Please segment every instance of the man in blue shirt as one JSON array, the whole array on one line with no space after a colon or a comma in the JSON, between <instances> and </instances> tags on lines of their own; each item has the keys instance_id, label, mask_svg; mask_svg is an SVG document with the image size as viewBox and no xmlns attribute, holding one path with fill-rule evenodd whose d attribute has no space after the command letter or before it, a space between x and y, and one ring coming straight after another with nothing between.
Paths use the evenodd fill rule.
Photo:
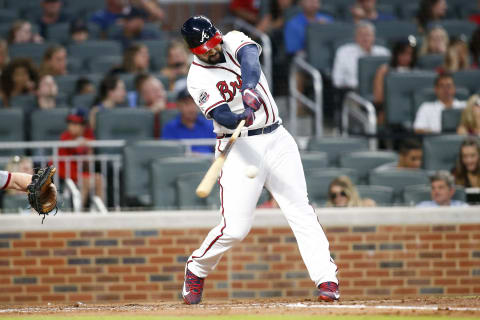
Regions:
<instances>
[{"instance_id":1,"label":"man in blue shirt","mask_svg":"<svg viewBox=\"0 0 480 320\"><path fill-rule=\"evenodd\" d=\"M448 171L440 170L435 173L430 179L431 183L431 201L424 201L417 204L417 207L458 207L464 207L468 206L465 202L457 200L452 200L452 198L455 193L455 189L454 178Z\"/></svg>"},{"instance_id":2,"label":"man in blue shirt","mask_svg":"<svg viewBox=\"0 0 480 320\"><path fill-rule=\"evenodd\" d=\"M293 17L286 23L284 31L286 50L288 54L294 54L305 49L305 39L307 26L311 23L328 23L333 22L334 19L330 15L318 12L320 8L320 0L301 0L300 4L302 11Z\"/></svg>"},{"instance_id":3,"label":"man in blue shirt","mask_svg":"<svg viewBox=\"0 0 480 320\"><path fill-rule=\"evenodd\" d=\"M179 92L177 99L177 107L181 113L172 120L166 123L162 131L162 138L167 140L184 139L215 138L216 136L213 130L213 123L198 113L198 107L186 88ZM213 153L213 146L192 146L192 151L202 153Z\"/></svg>"}]
</instances>

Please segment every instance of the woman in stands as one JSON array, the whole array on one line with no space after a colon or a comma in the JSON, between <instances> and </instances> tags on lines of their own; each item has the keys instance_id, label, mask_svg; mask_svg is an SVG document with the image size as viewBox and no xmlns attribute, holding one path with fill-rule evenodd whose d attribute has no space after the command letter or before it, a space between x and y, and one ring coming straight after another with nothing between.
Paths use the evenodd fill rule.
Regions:
<instances>
[{"instance_id":1,"label":"woman in stands","mask_svg":"<svg viewBox=\"0 0 480 320\"><path fill-rule=\"evenodd\" d=\"M28 58L16 58L11 61L4 69L0 77L0 96L4 106L10 106L10 101L12 97L19 95L30 94L34 94L38 83L39 78L38 73L32 61Z\"/></svg>"},{"instance_id":2,"label":"woman in stands","mask_svg":"<svg viewBox=\"0 0 480 320\"><path fill-rule=\"evenodd\" d=\"M173 40L169 45L167 52L167 65L161 70L161 74L168 79L168 88L165 88L169 91L173 91L175 89L177 81L183 78L186 78L190 64L190 55L186 48L184 43L177 40ZM185 85L185 79L182 84Z\"/></svg>"},{"instance_id":3,"label":"woman in stands","mask_svg":"<svg viewBox=\"0 0 480 320\"><path fill-rule=\"evenodd\" d=\"M460 123L457 129L457 134L468 135L475 135L480 136L480 95L474 93L469 99L465 108L462 112Z\"/></svg>"},{"instance_id":4,"label":"woman in stands","mask_svg":"<svg viewBox=\"0 0 480 320\"><path fill-rule=\"evenodd\" d=\"M462 70L470 69L470 65L469 50L466 41L461 38L451 40L448 47L444 58L444 62L442 66L437 69L437 73L453 73L457 71Z\"/></svg>"},{"instance_id":5,"label":"woman in stands","mask_svg":"<svg viewBox=\"0 0 480 320\"><path fill-rule=\"evenodd\" d=\"M134 44L126 49L124 53L123 60L121 65L113 68L110 72L114 74L125 73L129 73L138 74L148 72L149 68L149 61L150 57L148 49L149 48L142 44Z\"/></svg>"},{"instance_id":6,"label":"woman in stands","mask_svg":"<svg viewBox=\"0 0 480 320\"><path fill-rule=\"evenodd\" d=\"M475 68L480 68L480 25L473 33L470 40L469 47L471 55L472 63L472 67Z\"/></svg>"},{"instance_id":7,"label":"woman in stands","mask_svg":"<svg viewBox=\"0 0 480 320\"><path fill-rule=\"evenodd\" d=\"M422 0L420 3L418 12L416 17L419 30L421 33L425 33L429 26L433 22L437 22L442 19L445 18L447 10L447 4L446 0Z\"/></svg>"},{"instance_id":8,"label":"woman in stands","mask_svg":"<svg viewBox=\"0 0 480 320\"><path fill-rule=\"evenodd\" d=\"M0 76L2 72L4 68L5 68L9 61L8 44L4 39L0 39Z\"/></svg>"},{"instance_id":9,"label":"woman in stands","mask_svg":"<svg viewBox=\"0 0 480 320\"><path fill-rule=\"evenodd\" d=\"M40 67L40 72L42 75L46 74L54 76L64 75L67 74L67 51L63 46L59 45L53 45L46 50L43 59L42 63Z\"/></svg>"},{"instance_id":10,"label":"woman in stands","mask_svg":"<svg viewBox=\"0 0 480 320\"><path fill-rule=\"evenodd\" d=\"M109 74L104 78L100 84L98 93L91 110L89 116L90 127L95 131L95 126L96 114L103 111L107 109L112 109L119 105L125 103L126 94L125 83L114 74Z\"/></svg>"},{"instance_id":11,"label":"woman in stands","mask_svg":"<svg viewBox=\"0 0 480 320\"><path fill-rule=\"evenodd\" d=\"M374 104L377 110L378 116L377 114L378 123L381 124L384 122L384 111L383 107L384 99L384 80L389 71L405 72L410 71L415 68L417 59L416 50L416 40L413 36L409 36L406 40L396 42L393 47L390 63L381 65L377 70L374 79L373 86Z\"/></svg>"},{"instance_id":12,"label":"woman in stands","mask_svg":"<svg viewBox=\"0 0 480 320\"><path fill-rule=\"evenodd\" d=\"M373 207L377 205L374 200L367 198L361 199L356 188L350 179L346 176L339 176L330 183L328 191L327 207Z\"/></svg>"},{"instance_id":13,"label":"woman in stands","mask_svg":"<svg viewBox=\"0 0 480 320\"><path fill-rule=\"evenodd\" d=\"M9 44L30 43L43 43L43 38L38 34L34 34L32 30L32 26L30 22L22 20L17 20L19 21L14 22L11 28L8 33L7 40Z\"/></svg>"},{"instance_id":14,"label":"woman in stands","mask_svg":"<svg viewBox=\"0 0 480 320\"><path fill-rule=\"evenodd\" d=\"M455 178L455 184L463 186L467 188L473 187L478 188L480 187L480 140L476 137L468 137L461 143L460 151L456 162L456 166L453 170L453 174Z\"/></svg>"},{"instance_id":15,"label":"woman in stands","mask_svg":"<svg viewBox=\"0 0 480 320\"><path fill-rule=\"evenodd\" d=\"M449 43L449 38L448 34L444 28L440 26L433 26L428 32L426 37L424 38L422 46L420 49L419 56L422 56L430 54L445 54L447 50Z\"/></svg>"}]
</instances>

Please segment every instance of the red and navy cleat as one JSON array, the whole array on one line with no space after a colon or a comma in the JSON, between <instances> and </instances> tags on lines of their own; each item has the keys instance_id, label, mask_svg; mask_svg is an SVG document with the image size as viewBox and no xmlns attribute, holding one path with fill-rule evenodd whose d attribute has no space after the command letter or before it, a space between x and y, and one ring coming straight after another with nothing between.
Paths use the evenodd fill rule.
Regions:
<instances>
[{"instance_id":1,"label":"red and navy cleat","mask_svg":"<svg viewBox=\"0 0 480 320\"><path fill-rule=\"evenodd\" d=\"M329 302L338 301L340 298L339 287L337 286L339 285L334 282L323 282L318 286L319 292L318 300L320 301Z\"/></svg>"},{"instance_id":2,"label":"red and navy cleat","mask_svg":"<svg viewBox=\"0 0 480 320\"><path fill-rule=\"evenodd\" d=\"M185 280L183 286L182 295L184 300L187 305L196 304L200 303L202 296L204 282L204 278L200 278L195 275L187 269L186 271Z\"/></svg>"}]
</instances>

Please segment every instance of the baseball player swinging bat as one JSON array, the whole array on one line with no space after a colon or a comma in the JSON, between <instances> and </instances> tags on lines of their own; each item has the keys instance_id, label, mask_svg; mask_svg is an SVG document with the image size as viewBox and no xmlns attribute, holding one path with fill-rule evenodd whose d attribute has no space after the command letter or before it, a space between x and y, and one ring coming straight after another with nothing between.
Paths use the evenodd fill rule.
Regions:
<instances>
[{"instance_id":1,"label":"baseball player swinging bat","mask_svg":"<svg viewBox=\"0 0 480 320\"><path fill-rule=\"evenodd\" d=\"M234 132L230 138L226 146L215 161L212 164L201 181L196 190L197 197L203 198L207 197L210 193L219 175L227 156L245 124L245 120L241 120Z\"/></svg>"}]
</instances>

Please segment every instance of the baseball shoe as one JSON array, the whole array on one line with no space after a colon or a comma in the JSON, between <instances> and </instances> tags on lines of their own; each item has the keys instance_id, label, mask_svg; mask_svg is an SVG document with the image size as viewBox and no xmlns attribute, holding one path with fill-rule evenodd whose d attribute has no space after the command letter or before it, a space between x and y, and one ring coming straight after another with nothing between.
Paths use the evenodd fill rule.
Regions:
<instances>
[{"instance_id":1,"label":"baseball shoe","mask_svg":"<svg viewBox=\"0 0 480 320\"><path fill-rule=\"evenodd\" d=\"M339 285L334 282L323 282L318 286L319 292L318 300L320 301L329 302L338 301L340 298L339 287L337 286Z\"/></svg>"},{"instance_id":2,"label":"baseball shoe","mask_svg":"<svg viewBox=\"0 0 480 320\"><path fill-rule=\"evenodd\" d=\"M200 303L202 296L204 282L204 278L200 278L195 275L191 272L187 268L185 276L185 280L183 285L182 294L184 300L186 304L190 305L191 304L196 304Z\"/></svg>"}]
</instances>

